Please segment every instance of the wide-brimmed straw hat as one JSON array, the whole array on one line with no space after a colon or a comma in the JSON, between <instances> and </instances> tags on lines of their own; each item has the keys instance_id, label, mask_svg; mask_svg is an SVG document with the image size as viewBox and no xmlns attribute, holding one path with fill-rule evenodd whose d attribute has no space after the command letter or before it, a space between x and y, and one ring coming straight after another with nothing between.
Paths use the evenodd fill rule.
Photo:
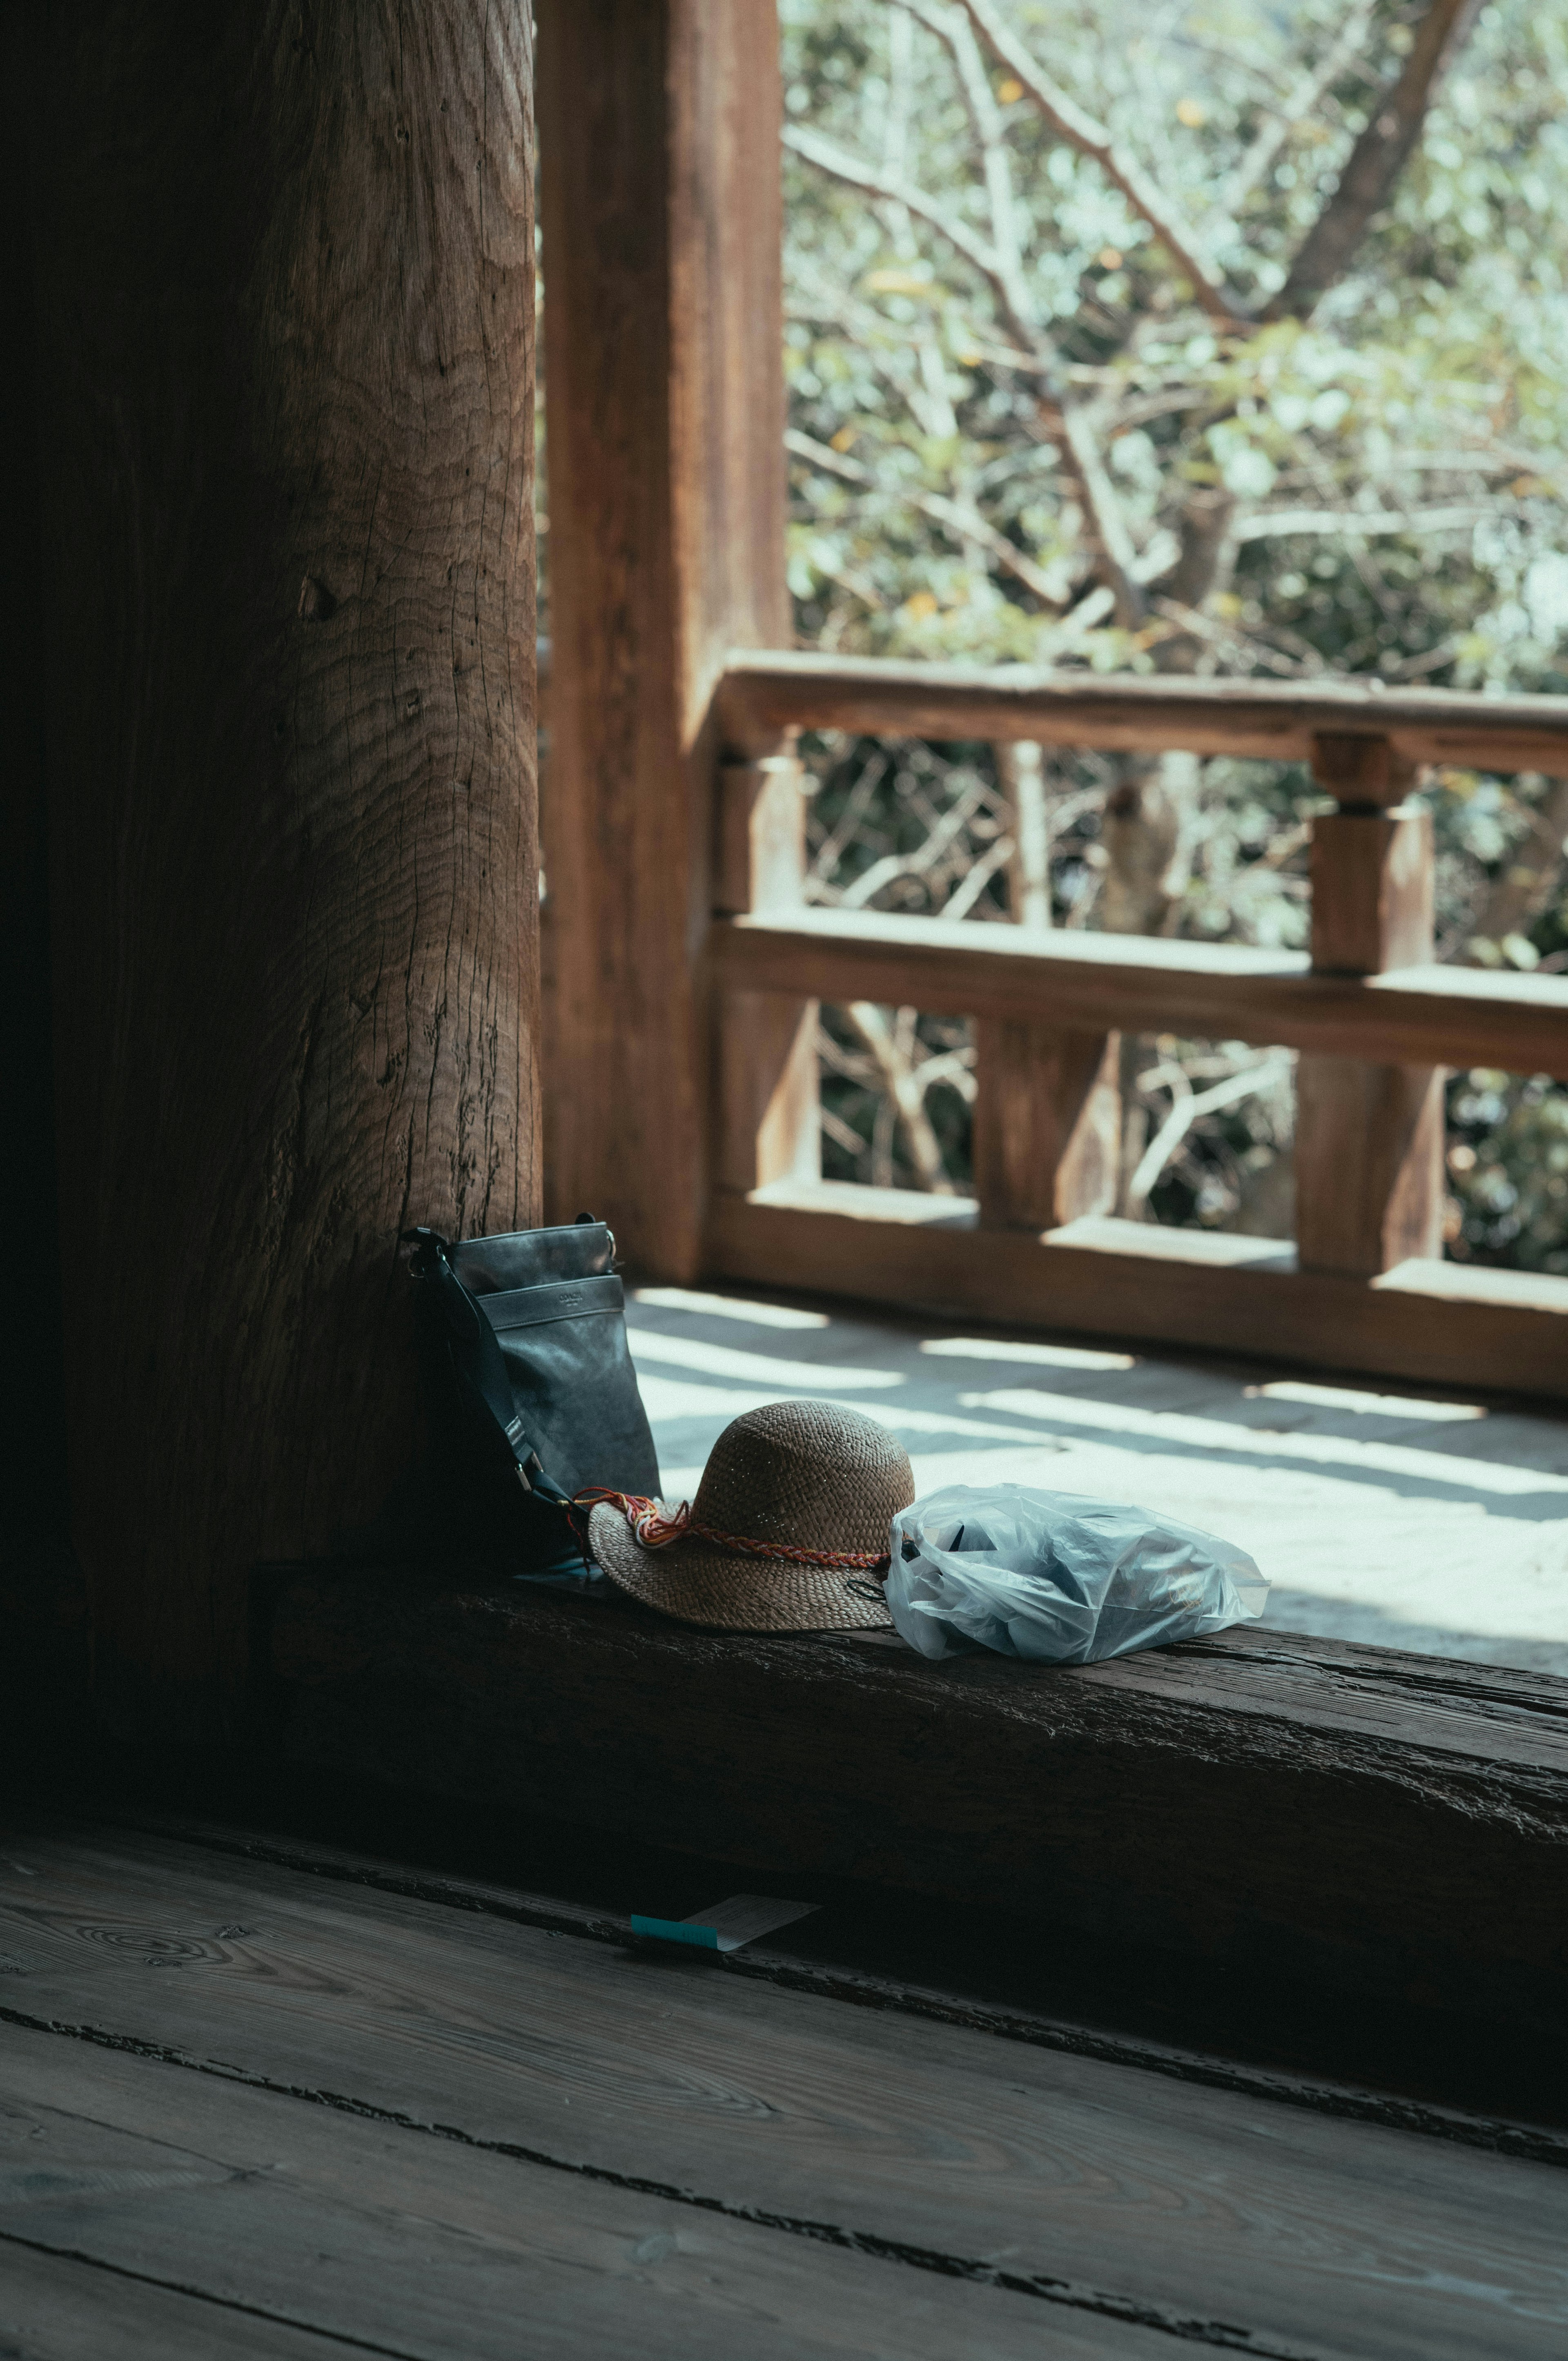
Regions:
<instances>
[{"instance_id":1,"label":"wide-brimmed straw hat","mask_svg":"<svg viewBox=\"0 0 1568 2361\"><path fill-rule=\"evenodd\" d=\"M645 1502L602 1501L589 1512L589 1543L594 1556L610 1580L646 1604L694 1625L733 1631L805 1631L884 1626L892 1622L881 1593L892 1517L914 1499L914 1477L906 1452L883 1427L860 1412L827 1401L785 1401L744 1413L715 1443L690 1510Z\"/></svg>"}]
</instances>

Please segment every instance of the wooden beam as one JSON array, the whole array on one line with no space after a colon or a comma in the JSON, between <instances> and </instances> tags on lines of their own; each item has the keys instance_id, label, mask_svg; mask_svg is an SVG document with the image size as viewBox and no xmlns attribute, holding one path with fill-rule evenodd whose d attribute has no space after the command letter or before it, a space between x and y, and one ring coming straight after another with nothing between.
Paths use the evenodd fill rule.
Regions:
<instances>
[{"instance_id":1,"label":"wooden beam","mask_svg":"<svg viewBox=\"0 0 1568 2361\"><path fill-rule=\"evenodd\" d=\"M953 740L1019 740L1130 752L1179 751L1308 763L1320 735L1385 740L1401 761L1568 774L1568 697L1488 697L1438 690L1392 690L1366 682L1279 683L1090 675L1084 672L972 667L771 651L759 655L737 649L727 664L720 698L730 732L821 727L872 735Z\"/></svg>"},{"instance_id":2,"label":"wooden beam","mask_svg":"<svg viewBox=\"0 0 1568 2361\"><path fill-rule=\"evenodd\" d=\"M889 1199L918 1195L826 1183L806 1188L783 1184L748 1196L719 1192L709 1221L707 1264L712 1275L1050 1330L1292 1359L1311 1366L1568 1399L1568 1279L1415 1259L1370 1280L1299 1269L1293 1243L1087 1217L1042 1235L981 1230L973 1201L918 1199L941 1213L909 1217Z\"/></svg>"},{"instance_id":3,"label":"wooden beam","mask_svg":"<svg viewBox=\"0 0 1568 2361\"><path fill-rule=\"evenodd\" d=\"M646 1269L688 1277L697 1267L708 1172L710 1037L701 952L712 895L713 775L723 743L710 701L729 645L776 642L789 628L784 571L778 34L772 0L543 0L539 32L551 506L552 734L545 851L554 984L548 1063L552 1214L567 1219L587 1205L611 1220L625 1254ZM727 741L740 755L774 752L775 734Z\"/></svg>"},{"instance_id":4,"label":"wooden beam","mask_svg":"<svg viewBox=\"0 0 1568 2361\"><path fill-rule=\"evenodd\" d=\"M320 0L299 38L270 11L91 4L34 13L32 112L38 261L58 1105L74 1537L91 1582L96 1675L107 1698L123 1675L142 1714L159 1695L161 1736L217 1712L246 1656L246 1576L257 1557L314 1552L371 1520L409 1471L415 1438L411 1352L396 1235L405 1222L496 1231L536 1217L532 507L532 159L531 12L521 0L433 0L409 23L361 0Z\"/></svg>"},{"instance_id":5,"label":"wooden beam","mask_svg":"<svg viewBox=\"0 0 1568 2361\"><path fill-rule=\"evenodd\" d=\"M714 972L723 988L814 994L835 1003L860 998L938 1014L1031 1020L1079 1030L1172 1031L1395 1061L1486 1065L1568 1077L1568 980L1438 966L1405 968L1386 976L1343 977L1311 973L1305 954L1153 939L1057 933L873 913L812 909L715 922L709 942Z\"/></svg>"},{"instance_id":6,"label":"wooden beam","mask_svg":"<svg viewBox=\"0 0 1568 2361\"><path fill-rule=\"evenodd\" d=\"M853 1876L922 1893L949 1906L992 1905L1040 1926L1241 1972L1511 2020L1553 2038L1559 2027L1568 1907L1568 1754L1559 1680L1268 1631L1248 1631L1080 1670L1049 1670L982 1653L942 1665L849 1636L698 1632L632 1606L518 1595L518 1587L403 1580L379 1567L346 1579L310 1568L280 1573L270 1620L282 1754L327 1787L353 1775L487 1802L519 1795L536 1812L788 1876Z\"/></svg>"}]
</instances>

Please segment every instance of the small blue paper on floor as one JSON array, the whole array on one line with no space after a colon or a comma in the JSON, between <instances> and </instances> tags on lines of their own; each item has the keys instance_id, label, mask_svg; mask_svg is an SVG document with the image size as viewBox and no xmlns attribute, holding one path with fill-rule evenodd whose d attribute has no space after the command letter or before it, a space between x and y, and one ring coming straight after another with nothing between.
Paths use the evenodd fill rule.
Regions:
<instances>
[{"instance_id":1,"label":"small blue paper on floor","mask_svg":"<svg viewBox=\"0 0 1568 2361\"><path fill-rule=\"evenodd\" d=\"M815 1912L819 1905L751 1894L738 1894L675 1921L633 1913L630 1918L632 1935L729 1953L754 1939Z\"/></svg>"}]
</instances>

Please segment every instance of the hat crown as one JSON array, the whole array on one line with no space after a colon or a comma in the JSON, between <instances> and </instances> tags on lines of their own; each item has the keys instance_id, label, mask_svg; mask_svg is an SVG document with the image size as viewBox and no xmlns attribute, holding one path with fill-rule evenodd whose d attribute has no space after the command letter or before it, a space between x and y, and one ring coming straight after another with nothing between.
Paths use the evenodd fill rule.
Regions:
<instances>
[{"instance_id":1,"label":"hat crown","mask_svg":"<svg viewBox=\"0 0 1568 2361\"><path fill-rule=\"evenodd\" d=\"M915 1485L908 1454L889 1432L865 1414L838 1404L820 1401L785 1401L756 1409L735 1419L714 1444L692 1509L693 1523L761 1543L774 1541L810 1550L886 1553L892 1517L914 1499Z\"/></svg>"}]
</instances>

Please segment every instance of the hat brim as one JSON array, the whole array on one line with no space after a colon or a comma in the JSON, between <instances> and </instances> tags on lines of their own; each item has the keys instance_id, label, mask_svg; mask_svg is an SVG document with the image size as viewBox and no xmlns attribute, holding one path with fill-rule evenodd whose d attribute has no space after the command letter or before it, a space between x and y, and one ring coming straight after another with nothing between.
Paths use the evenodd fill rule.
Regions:
<instances>
[{"instance_id":1,"label":"hat brim","mask_svg":"<svg viewBox=\"0 0 1568 2361\"><path fill-rule=\"evenodd\" d=\"M883 1600L850 1586L850 1582L881 1587L872 1572L852 1575L732 1551L692 1537L649 1551L637 1543L620 1510L602 1502L590 1511L588 1529L592 1554L609 1580L644 1604L682 1621L707 1629L749 1631L887 1628L893 1620Z\"/></svg>"}]
</instances>

